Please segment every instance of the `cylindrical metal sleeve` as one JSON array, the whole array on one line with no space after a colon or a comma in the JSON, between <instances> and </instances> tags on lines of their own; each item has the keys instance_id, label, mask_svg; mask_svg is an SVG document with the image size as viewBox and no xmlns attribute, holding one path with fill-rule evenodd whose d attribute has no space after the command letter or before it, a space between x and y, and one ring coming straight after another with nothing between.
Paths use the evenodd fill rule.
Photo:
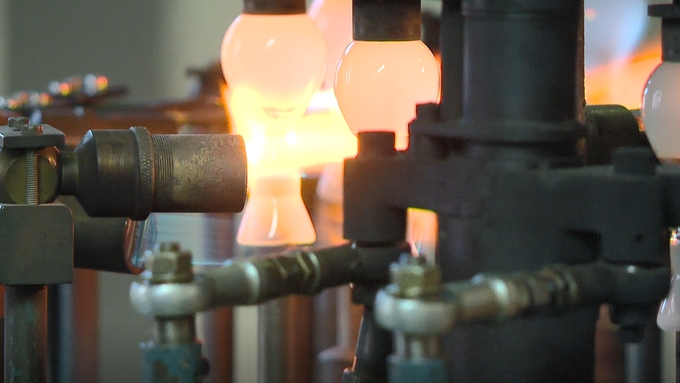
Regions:
<instances>
[{"instance_id":1,"label":"cylindrical metal sleeve","mask_svg":"<svg viewBox=\"0 0 680 383\"><path fill-rule=\"evenodd\" d=\"M163 318L155 318L153 323L152 332L152 338L154 343L158 345L174 345L189 344L194 342L196 337L196 332L195 319L193 315L183 317Z\"/></svg>"},{"instance_id":2,"label":"cylindrical metal sleeve","mask_svg":"<svg viewBox=\"0 0 680 383\"><path fill-rule=\"evenodd\" d=\"M648 15L652 17L657 17L662 18L662 25L661 29L662 39L662 60L666 62L680 62L680 2L675 0L670 4L653 4L648 7Z\"/></svg>"},{"instance_id":3,"label":"cylindrical metal sleeve","mask_svg":"<svg viewBox=\"0 0 680 383\"><path fill-rule=\"evenodd\" d=\"M353 39L360 41L415 41L421 39L421 8L419 0L353 0Z\"/></svg>"},{"instance_id":4,"label":"cylindrical metal sleeve","mask_svg":"<svg viewBox=\"0 0 680 383\"><path fill-rule=\"evenodd\" d=\"M664 18L662 21L662 60L665 62L680 62L680 19L674 18ZM680 10L680 6L677 6Z\"/></svg>"},{"instance_id":5,"label":"cylindrical metal sleeve","mask_svg":"<svg viewBox=\"0 0 680 383\"><path fill-rule=\"evenodd\" d=\"M77 161L77 172L62 173L62 185L76 185L74 193L80 203L90 216L135 216L137 202L144 199L141 192L140 167L138 148L133 131L114 131L103 130L99 131L89 131L75 150ZM78 177L74 182L67 177L74 175ZM69 154L63 154L64 163ZM61 190L64 194L70 190Z\"/></svg>"},{"instance_id":6,"label":"cylindrical metal sleeve","mask_svg":"<svg viewBox=\"0 0 680 383\"><path fill-rule=\"evenodd\" d=\"M579 2L570 0L551 1L535 0L524 0L507 2L485 0L481 1L468 1L463 3L465 47L464 118L480 121L499 120L541 121L545 122L568 121L576 119L576 78Z\"/></svg>"},{"instance_id":7,"label":"cylindrical metal sleeve","mask_svg":"<svg viewBox=\"0 0 680 383\"><path fill-rule=\"evenodd\" d=\"M145 128L135 127L127 131L100 130L88 132L76 149L74 154L61 152L62 172L62 193L75 195L90 217L127 217L137 220L146 219L151 212L237 212L242 210L246 196L247 169L244 140L238 135L150 135Z\"/></svg>"},{"instance_id":8,"label":"cylindrical metal sleeve","mask_svg":"<svg viewBox=\"0 0 680 383\"><path fill-rule=\"evenodd\" d=\"M238 212L242 210L246 199L246 183L247 171L244 140L239 136L233 135L152 135L155 157L155 179L154 212Z\"/></svg>"},{"instance_id":9,"label":"cylindrical metal sleeve","mask_svg":"<svg viewBox=\"0 0 680 383\"><path fill-rule=\"evenodd\" d=\"M135 241L141 240L137 235L137 227L146 223L129 220L125 218L97 218L89 217L75 198L71 196L61 196L58 201L68 206L73 214L74 230L74 267L86 269L133 274L139 274L142 270L139 265L135 265L132 258L133 252L137 250Z\"/></svg>"},{"instance_id":10,"label":"cylindrical metal sleeve","mask_svg":"<svg viewBox=\"0 0 680 383\"><path fill-rule=\"evenodd\" d=\"M244 0L242 12L244 14L269 15L279 15L302 14L306 13L306 4L305 0Z\"/></svg>"},{"instance_id":11,"label":"cylindrical metal sleeve","mask_svg":"<svg viewBox=\"0 0 680 383\"><path fill-rule=\"evenodd\" d=\"M462 117L463 79L464 36L463 23L464 23L461 11L461 4L462 0L449 0L443 2L442 6L440 38L441 40L442 82L441 103L440 116L442 120L455 119Z\"/></svg>"}]
</instances>

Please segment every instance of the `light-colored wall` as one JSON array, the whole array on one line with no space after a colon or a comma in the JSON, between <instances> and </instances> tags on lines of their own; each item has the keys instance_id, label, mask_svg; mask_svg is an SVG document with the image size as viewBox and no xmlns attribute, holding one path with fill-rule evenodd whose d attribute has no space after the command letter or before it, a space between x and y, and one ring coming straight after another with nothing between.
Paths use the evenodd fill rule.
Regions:
<instances>
[{"instance_id":1,"label":"light-colored wall","mask_svg":"<svg viewBox=\"0 0 680 383\"><path fill-rule=\"evenodd\" d=\"M7 80L8 71L5 52L7 51L8 37L8 25L7 21L8 11L7 2L10 0L0 0L0 94L4 94L8 91L6 82Z\"/></svg>"}]
</instances>

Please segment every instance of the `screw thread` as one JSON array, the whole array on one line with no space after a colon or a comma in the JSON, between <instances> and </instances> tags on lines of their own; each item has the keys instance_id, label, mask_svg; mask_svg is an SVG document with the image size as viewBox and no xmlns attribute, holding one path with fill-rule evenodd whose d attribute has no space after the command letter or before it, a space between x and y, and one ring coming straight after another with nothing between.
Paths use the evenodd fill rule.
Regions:
<instances>
[{"instance_id":1,"label":"screw thread","mask_svg":"<svg viewBox=\"0 0 680 383\"><path fill-rule=\"evenodd\" d=\"M36 150L28 150L26 153L26 204L31 205L39 205L38 164L38 156Z\"/></svg>"}]
</instances>

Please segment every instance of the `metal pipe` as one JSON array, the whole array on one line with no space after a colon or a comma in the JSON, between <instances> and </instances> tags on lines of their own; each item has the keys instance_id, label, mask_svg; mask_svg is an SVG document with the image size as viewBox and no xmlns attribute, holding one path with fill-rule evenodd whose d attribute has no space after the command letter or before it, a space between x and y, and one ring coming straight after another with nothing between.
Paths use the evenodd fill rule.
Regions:
<instances>
[{"instance_id":1,"label":"metal pipe","mask_svg":"<svg viewBox=\"0 0 680 383\"><path fill-rule=\"evenodd\" d=\"M389 280L388 273L389 265L397 260L400 255L411 250L405 242L392 246L367 248L351 245L345 245L312 252L297 250L263 259L246 259L226 262L221 266L198 274L194 282L181 284L175 283L162 286L158 286L147 281L132 284L130 294L131 302L138 312L145 315L162 316L179 316L219 307L256 304L291 295L314 295L327 288L353 283L373 285L385 283Z\"/></svg>"},{"instance_id":2,"label":"metal pipe","mask_svg":"<svg viewBox=\"0 0 680 383\"><path fill-rule=\"evenodd\" d=\"M509 120L554 122L575 120L577 116L576 102L577 98L576 84L578 41L578 21L581 2L570 0L552 1L548 4L541 0L527 0L519 2L482 0L484 1L463 1L465 50L464 118L478 121L505 121Z\"/></svg>"},{"instance_id":3,"label":"metal pipe","mask_svg":"<svg viewBox=\"0 0 680 383\"><path fill-rule=\"evenodd\" d=\"M98 273L91 270L75 269L72 284L54 285L48 287L48 323L49 365L50 381L54 383L75 383L96 382L98 378L99 346L98 337L99 324L98 301Z\"/></svg>"},{"instance_id":4,"label":"metal pipe","mask_svg":"<svg viewBox=\"0 0 680 383\"><path fill-rule=\"evenodd\" d=\"M90 217L126 217L138 220L146 219L151 212L238 212L243 208L246 196L246 166L245 145L241 136L231 135L151 135L144 127L134 127L126 131L89 131L74 151L60 153L62 195L75 195Z\"/></svg>"},{"instance_id":5,"label":"metal pipe","mask_svg":"<svg viewBox=\"0 0 680 383\"><path fill-rule=\"evenodd\" d=\"M152 339L154 343L161 345L178 345L182 344L193 343L196 338L196 331L195 320L193 316L184 316L186 317L172 318L156 318L152 327Z\"/></svg>"},{"instance_id":6,"label":"metal pipe","mask_svg":"<svg viewBox=\"0 0 680 383\"><path fill-rule=\"evenodd\" d=\"M45 383L47 370L46 360L47 348L46 330L47 308L47 290L45 286L6 286L5 291L4 364L5 368L4 372L5 382L40 383Z\"/></svg>"},{"instance_id":7,"label":"metal pipe","mask_svg":"<svg viewBox=\"0 0 680 383\"><path fill-rule=\"evenodd\" d=\"M392 351L392 334L379 326L376 322L373 311L373 306L365 306L359 333L353 366L345 371L343 375L343 383L362 383L383 382L387 380L387 360Z\"/></svg>"},{"instance_id":8,"label":"metal pipe","mask_svg":"<svg viewBox=\"0 0 680 383\"><path fill-rule=\"evenodd\" d=\"M233 365L233 308L227 307L198 314L196 319L199 338L203 345L203 352L210 365L210 373L204 378L206 383L227 383L232 381ZM206 222L205 238L207 251L202 260L195 253L194 262L198 260L214 264L218 264L234 256L235 252L235 238L237 226L235 222L235 214L211 214L205 216ZM202 269L195 266L195 270ZM206 266L207 269L215 266Z\"/></svg>"},{"instance_id":9,"label":"metal pipe","mask_svg":"<svg viewBox=\"0 0 680 383\"><path fill-rule=\"evenodd\" d=\"M305 251L295 250L281 256L276 256L262 260L242 260L225 263L225 266L207 271L203 276L212 281L214 291L213 304L217 306L229 306L243 304L254 304L289 295L300 294L315 294L325 288L360 282L387 282L389 265L398 259L399 255L409 251L406 243L394 246L375 248L365 248L353 245L346 245L313 251Z\"/></svg>"},{"instance_id":10,"label":"metal pipe","mask_svg":"<svg viewBox=\"0 0 680 383\"><path fill-rule=\"evenodd\" d=\"M289 339L287 331L288 327L289 309L286 299L277 299L258 306L258 382L263 383L284 383L288 382L289 370L289 366L287 362L287 355Z\"/></svg>"},{"instance_id":11,"label":"metal pipe","mask_svg":"<svg viewBox=\"0 0 680 383\"><path fill-rule=\"evenodd\" d=\"M642 383L648 381L644 373L645 372L644 363L645 365L644 356L644 347L642 343L626 343L624 347L625 369L625 383Z\"/></svg>"}]
</instances>

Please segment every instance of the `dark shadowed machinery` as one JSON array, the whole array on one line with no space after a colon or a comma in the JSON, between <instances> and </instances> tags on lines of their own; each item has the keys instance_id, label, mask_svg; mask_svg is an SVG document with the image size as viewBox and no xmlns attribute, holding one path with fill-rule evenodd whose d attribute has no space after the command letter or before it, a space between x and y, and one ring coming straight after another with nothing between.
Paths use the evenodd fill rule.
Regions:
<instances>
[{"instance_id":1,"label":"dark shadowed machinery","mask_svg":"<svg viewBox=\"0 0 680 383\"><path fill-rule=\"evenodd\" d=\"M68 382L54 363L74 363L63 355L48 357L47 339L63 325L47 319L45 285L71 283L73 268L141 273L141 281L132 285L129 299L138 312L152 318L151 341L142 345L142 370L145 383L230 381L231 346L209 347L197 340L197 314L227 307L262 304L259 382L429 383L466 382L597 382L597 318L605 311L619 332L613 348L624 350L619 377L626 382L660 382L659 334L653 323L659 304L669 291L669 240L672 228L680 227L680 168L659 162L647 141L638 113L617 105L585 105L584 82L583 0L442 0L440 35L442 85L440 103L418 104L416 118L410 123L408 150L396 150L393 132L373 131L358 133L358 155L344 161L343 206L326 206L308 195L305 200L320 233L317 246L280 248L273 254L239 257L209 269L192 268L192 250L174 242L162 243L140 260L152 212L239 213L246 200L246 151L241 137L229 134L223 107L203 94L186 102L113 110L100 109L75 98L59 102L78 102L80 110L55 104L9 109L8 126L0 127L0 230L3 234L0 261L0 283L5 285L4 377L6 382ZM354 19L373 25L372 33L355 27L355 34L379 34L403 27L394 21L421 14L419 0L353 0ZM405 241L408 208L431 210L438 215L436 262L425 262ZM345 342L327 341L329 331L341 338L351 338L352 313L344 312L336 321L347 322L336 331L331 288L351 285L351 301L363 307L358 338ZM662 18L664 61L678 61L680 4L652 6L649 14ZM224 214L221 227L208 228L209 240L234 252L232 222L239 217ZM342 222L343 241L323 232L323 222ZM84 129L118 118L114 131ZM207 320L231 325L230 313ZM180 126L192 126L200 134L182 135ZM307 176L302 190L314 189L314 176ZM230 331L212 323L206 331ZM343 355L356 341L353 359ZM67 136L81 143L68 146ZM59 130L77 126L72 134Z\"/></svg>"}]
</instances>

